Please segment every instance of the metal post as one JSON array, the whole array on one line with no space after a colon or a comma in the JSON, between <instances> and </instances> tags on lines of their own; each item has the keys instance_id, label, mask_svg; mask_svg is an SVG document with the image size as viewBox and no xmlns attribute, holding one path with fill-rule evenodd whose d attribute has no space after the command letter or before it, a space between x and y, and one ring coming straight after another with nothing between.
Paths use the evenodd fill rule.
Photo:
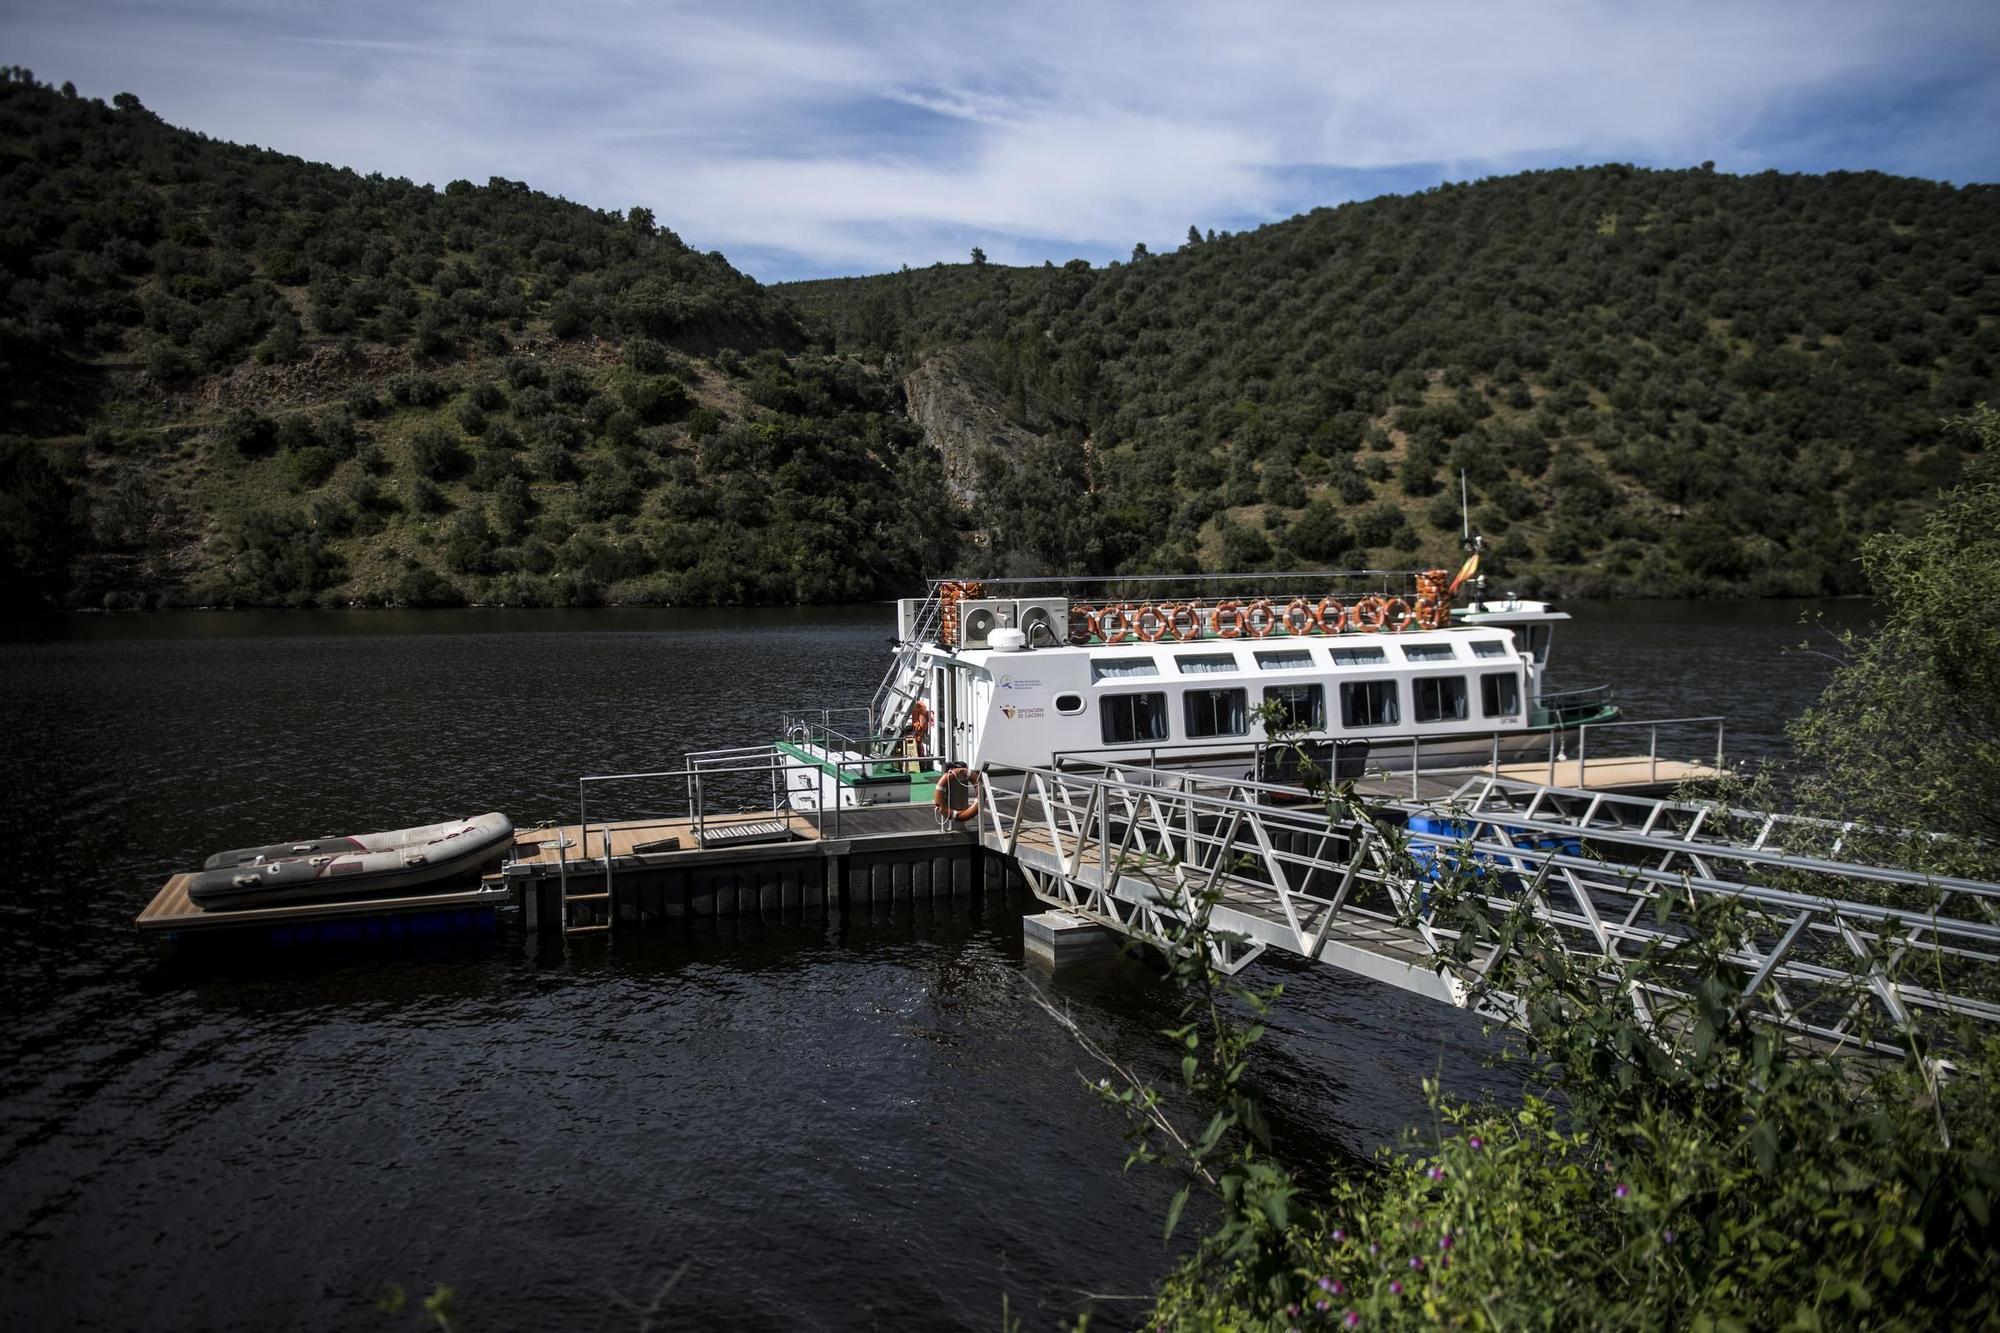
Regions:
<instances>
[{"instance_id":1,"label":"metal post","mask_svg":"<svg viewBox=\"0 0 2000 1333\"><path fill-rule=\"evenodd\" d=\"M610 832L607 827L601 834L605 872L605 890L608 896L613 890L612 848ZM610 919L611 907L611 900L607 897L607 923Z\"/></svg>"},{"instance_id":2,"label":"metal post","mask_svg":"<svg viewBox=\"0 0 2000 1333\"><path fill-rule=\"evenodd\" d=\"M1578 788L1587 788L1587 733L1589 729L1589 724L1584 724L1579 726Z\"/></svg>"},{"instance_id":3,"label":"metal post","mask_svg":"<svg viewBox=\"0 0 2000 1333\"><path fill-rule=\"evenodd\" d=\"M1548 772L1547 785L1553 788L1556 784L1556 742L1558 731L1552 730L1549 735L1548 742Z\"/></svg>"},{"instance_id":4,"label":"metal post","mask_svg":"<svg viewBox=\"0 0 2000 1333\"><path fill-rule=\"evenodd\" d=\"M1410 761L1411 781L1411 796L1413 800L1418 799L1419 793L1418 779L1421 737L1413 735L1410 739L1411 753Z\"/></svg>"},{"instance_id":5,"label":"metal post","mask_svg":"<svg viewBox=\"0 0 2000 1333\"><path fill-rule=\"evenodd\" d=\"M1649 728L1649 782L1657 783L1657 723Z\"/></svg>"},{"instance_id":6,"label":"metal post","mask_svg":"<svg viewBox=\"0 0 2000 1333\"><path fill-rule=\"evenodd\" d=\"M1719 718L1717 724L1717 734L1715 767L1718 777L1723 769L1723 760L1724 748L1723 744L1724 732L1724 723Z\"/></svg>"}]
</instances>

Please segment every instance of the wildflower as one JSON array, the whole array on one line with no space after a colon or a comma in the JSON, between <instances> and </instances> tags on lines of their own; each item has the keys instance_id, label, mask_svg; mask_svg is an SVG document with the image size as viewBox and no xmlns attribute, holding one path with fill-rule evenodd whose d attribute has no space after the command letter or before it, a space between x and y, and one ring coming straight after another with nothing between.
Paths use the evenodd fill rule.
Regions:
<instances>
[{"instance_id":1,"label":"wildflower","mask_svg":"<svg viewBox=\"0 0 2000 1333\"><path fill-rule=\"evenodd\" d=\"M1314 1310L1323 1312L1330 1308L1330 1303L1324 1299L1320 1299L1314 1303Z\"/></svg>"},{"instance_id":2,"label":"wildflower","mask_svg":"<svg viewBox=\"0 0 2000 1333\"><path fill-rule=\"evenodd\" d=\"M1439 1240L1439 1248L1443 1250L1450 1250L1454 1244L1454 1239L1450 1232L1442 1235Z\"/></svg>"},{"instance_id":3,"label":"wildflower","mask_svg":"<svg viewBox=\"0 0 2000 1333\"><path fill-rule=\"evenodd\" d=\"M1290 1303L1285 1308L1286 1315L1296 1318L1301 1312L1301 1307L1296 1303Z\"/></svg>"},{"instance_id":4,"label":"wildflower","mask_svg":"<svg viewBox=\"0 0 2000 1333\"><path fill-rule=\"evenodd\" d=\"M1373 1255L1379 1254L1380 1250L1379 1243L1370 1242L1369 1253Z\"/></svg>"},{"instance_id":5,"label":"wildflower","mask_svg":"<svg viewBox=\"0 0 2000 1333\"><path fill-rule=\"evenodd\" d=\"M1445 1174L1444 1168L1438 1166L1432 1166L1429 1170L1428 1175L1431 1180L1436 1181L1442 1180Z\"/></svg>"},{"instance_id":6,"label":"wildflower","mask_svg":"<svg viewBox=\"0 0 2000 1333\"><path fill-rule=\"evenodd\" d=\"M1344 1321L1345 1325L1350 1328L1357 1327L1361 1321L1359 1314L1350 1308L1345 1312Z\"/></svg>"},{"instance_id":7,"label":"wildflower","mask_svg":"<svg viewBox=\"0 0 2000 1333\"><path fill-rule=\"evenodd\" d=\"M1629 1187L1625 1184L1620 1182L1613 1191L1616 1198L1623 1199L1627 1197L1629 1193Z\"/></svg>"},{"instance_id":8,"label":"wildflower","mask_svg":"<svg viewBox=\"0 0 2000 1333\"><path fill-rule=\"evenodd\" d=\"M1316 1284L1321 1290L1330 1292L1338 1290L1338 1284L1329 1276L1322 1276L1317 1279Z\"/></svg>"},{"instance_id":9,"label":"wildflower","mask_svg":"<svg viewBox=\"0 0 2000 1333\"><path fill-rule=\"evenodd\" d=\"M1412 1256L1409 1261L1409 1267L1413 1270L1418 1271L1422 1271L1426 1265L1421 1256Z\"/></svg>"},{"instance_id":10,"label":"wildflower","mask_svg":"<svg viewBox=\"0 0 2000 1333\"><path fill-rule=\"evenodd\" d=\"M1468 1147L1474 1151L1479 1151L1484 1147L1482 1137L1475 1135L1470 1138L1468 1142Z\"/></svg>"},{"instance_id":11,"label":"wildflower","mask_svg":"<svg viewBox=\"0 0 2000 1333\"><path fill-rule=\"evenodd\" d=\"M1336 1228L1332 1234L1332 1239L1337 1243L1344 1243L1347 1238L1344 1229Z\"/></svg>"},{"instance_id":12,"label":"wildflower","mask_svg":"<svg viewBox=\"0 0 2000 1333\"><path fill-rule=\"evenodd\" d=\"M1393 1280L1390 1284L1390 1290L1393 1295L1400 1296L1404 1291L1403 1284L1398 1280Z\"/></svg>"},{"instance_id":13,"label":"wildflower","mask_svg":"<svg viewBox=\"0 0 2000 1333\"><path fill-rule=\"evenodd\" d=\"M1676 1234L1672 1229L1668 1229L1663 1232L1663 1241L1668 1245L1674 1244L1676 1239Z\"/></svg>"}]
</instances>

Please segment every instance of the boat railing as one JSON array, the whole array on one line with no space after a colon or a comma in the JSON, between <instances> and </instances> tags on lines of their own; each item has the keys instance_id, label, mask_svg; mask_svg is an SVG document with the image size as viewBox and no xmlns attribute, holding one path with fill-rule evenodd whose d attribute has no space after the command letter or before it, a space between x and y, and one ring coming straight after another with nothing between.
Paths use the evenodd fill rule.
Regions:
<instances>
[{"instance_id":1,"label":"boat railing","mask_svg":"<svg viewBox=\"0 0 2000 1333\"><path fill-rule=\"evenodd\" d=\"M1537 708L1548 714L1553 722L1560 724L1573 717L1595 714L1610 704L1612 696L1610 684L1564 690L1539 695L1536 700Z\"/></svg>"},{"instance_id":2,"label":"boat railing","mask_svg":"<svg viewBox=\"0 0 2000 1333\"><path fill-rule=\"evenodd\" d=\"M826 750L844 750L867 753L872 710L864 706L843 708L826 708L797 712L785 711L780 717L780 735L793 744L816 746Z\"/></svg>"},{"instance_id":3,"label":"boat railing","mask_svg":"<svg viewBox=\"0 0 2000 1333\"><path fill-rule=\"evenodd\" d=\"M601 863L609 880L613 858L610 819L602 811L608 789L616 785L681 786L686 804L685 820L696 843L700 845L719 816L767 815L791 835L802 821L824 838L841 836L843 808L839 793L843 787L883 776L886 769L910 775L942 771L946 761L935 755L840 758L829 755L812 766L830 777L833 797L808 819L790 804L786 775L802 762L776 744L690 752L682 768L644 772L586 775L578 781L579 860ZM646 812L640 819L656 819L663 824L682 820L669 806L664 813ZM599 807L597 843L593 851L591 813L593 792Z\"/></svg>"}]
</instances>

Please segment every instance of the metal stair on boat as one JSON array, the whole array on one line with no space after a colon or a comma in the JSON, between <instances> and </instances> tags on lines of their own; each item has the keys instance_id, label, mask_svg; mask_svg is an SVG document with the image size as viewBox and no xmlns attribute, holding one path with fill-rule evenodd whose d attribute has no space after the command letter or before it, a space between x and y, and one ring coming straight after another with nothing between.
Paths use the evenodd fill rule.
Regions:
<instances>
[{"instance_id":1,"label":"metal stair on boat","mask_svg":"<svg viewBox=\"0 0 2000 1333\"><path fill-rule=\"evenodd\" d=\"M897 653L870 705L870 749L877 754L890 754L900 742L915 702L921 696L924 686L922 655L925 644L935 641L941 626L942 610L941 585L934 582L911 627L911 634L899 644Z\"/></svg>"}]
</instances>

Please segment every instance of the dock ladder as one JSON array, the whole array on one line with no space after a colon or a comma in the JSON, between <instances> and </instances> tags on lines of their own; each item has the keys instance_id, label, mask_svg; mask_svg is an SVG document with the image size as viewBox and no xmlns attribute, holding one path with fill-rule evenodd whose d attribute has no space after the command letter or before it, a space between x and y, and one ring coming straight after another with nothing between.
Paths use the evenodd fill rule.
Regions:
<instances>
[{"instance_id":1,"label":"dock ladder","mask_svg":"<svg viewBox=\"0 0 2000 1333\"><path fill-rule=\"evenodd\" d=\"M611 899L612 852L610 831L602 830L605 877L602 887L593 887L597 881L580 879L572 883L567 875L566 839L558 845L562 922L564 937L609 934L613 917L610 907ZM604 904L602 921L597 920L597 905ZM581 837L588 841L587 824ZM587 858L588 850L586 845L583 849Z\"/></svg>"}]
</instances>

